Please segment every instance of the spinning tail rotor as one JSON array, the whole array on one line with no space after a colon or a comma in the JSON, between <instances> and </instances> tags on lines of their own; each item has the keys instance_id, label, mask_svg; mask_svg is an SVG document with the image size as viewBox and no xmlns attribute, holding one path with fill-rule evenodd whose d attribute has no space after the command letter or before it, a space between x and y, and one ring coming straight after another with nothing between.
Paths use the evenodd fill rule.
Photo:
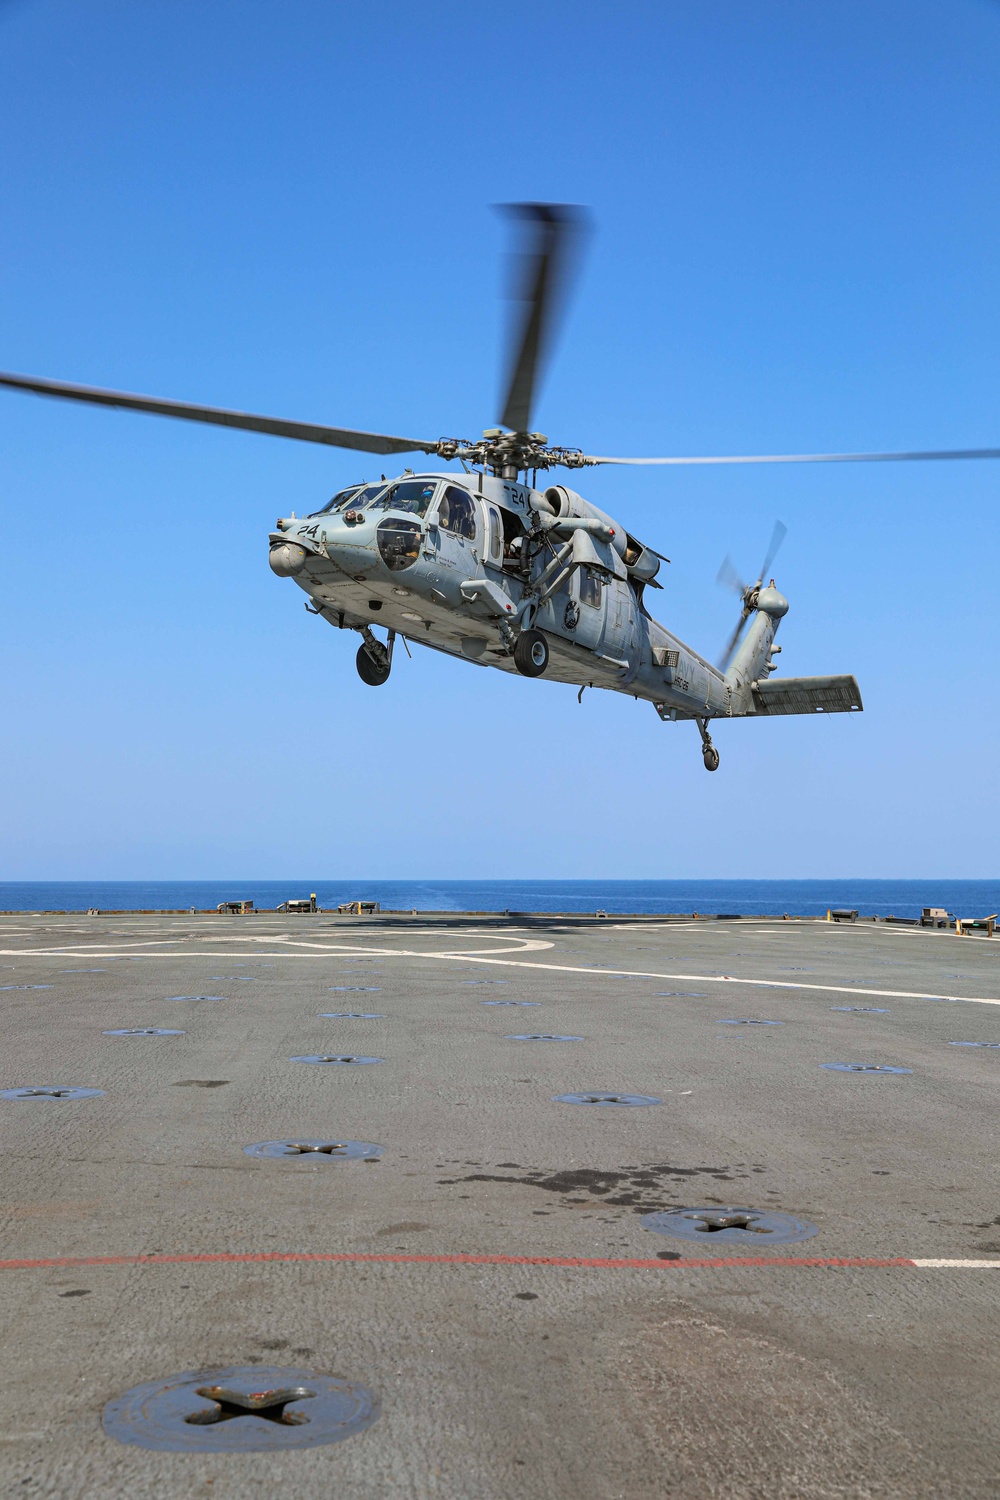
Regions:
<instances>
[{"instance_id":1,"label":"spinning tail rotor","mask_svg":"<svg viewBox=\"0 0 1000 1500\"><path fill-rule=\"evenodd\" d=\"M780 520L775 523L768 549L760 569L758 578L753 584L746 584L740 578L728 555L722 562L717 577L717 583L732 590L739 595L742 601L742 611L738 622L726 645L718 664L720 671L726 672L734 656L747 621L757 606L758 593L773 563L779 549L787 533L787 528Z\"/></svg>"}]
</instances>

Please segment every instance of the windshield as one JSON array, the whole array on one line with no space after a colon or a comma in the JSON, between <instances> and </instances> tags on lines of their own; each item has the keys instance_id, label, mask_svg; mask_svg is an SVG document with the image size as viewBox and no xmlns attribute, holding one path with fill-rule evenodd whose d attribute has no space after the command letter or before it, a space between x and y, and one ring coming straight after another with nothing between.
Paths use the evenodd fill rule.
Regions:
<instances>
[{"instance_id":1,"label":"windshield","mask_svg":"<svg viewBox=\"0 0 1000 1500\"><path fill-rule=\"evenodd\" d=\"M437 488L437 481L422 479L400 481L392 484L371 508L400 510L422 518L426 513Z\"/></svg>"},{"instance_id":2,"label":"windshield","mask_svg":"<svg viewBox=\"0 0 1000 1500\"><path fill-rule=\"evenodd\" d=\"M339 492L321 509L311 514L316 516L344 510L353 505L362 507L375 497L383 489L383 484L374 484L366 486L356 485Z\"/></svg>"}]
</instances>

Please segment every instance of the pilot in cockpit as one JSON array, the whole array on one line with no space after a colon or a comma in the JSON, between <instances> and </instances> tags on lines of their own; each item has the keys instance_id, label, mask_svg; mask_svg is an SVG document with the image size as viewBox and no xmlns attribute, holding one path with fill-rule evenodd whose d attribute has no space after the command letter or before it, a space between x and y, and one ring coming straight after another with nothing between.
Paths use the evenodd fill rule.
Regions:
<instances>
[{"instance_id":1,"label":"pilot in cockpit","mask_svg":"<svg viewBox=\"0 0 1000 1500\"><path fill-rule=\"evenodd\" d=\"M422 485L417 493L417 486L411 483L398 486L393 499L393 507L424 517L434 493L435 486L431 484Z\"/></svg>"},{"instance_id":2,"label":"pilot in cockpit","mask_svg":"<svg viewBox=\"0 0 1000 1500\"><path fill-rule=\"evenodd\" d=\"M388 487L372 505L372 509L391 509L424 518L436 489L436 483L417 480L404 480Z\"/></svg>"}]
</instances>

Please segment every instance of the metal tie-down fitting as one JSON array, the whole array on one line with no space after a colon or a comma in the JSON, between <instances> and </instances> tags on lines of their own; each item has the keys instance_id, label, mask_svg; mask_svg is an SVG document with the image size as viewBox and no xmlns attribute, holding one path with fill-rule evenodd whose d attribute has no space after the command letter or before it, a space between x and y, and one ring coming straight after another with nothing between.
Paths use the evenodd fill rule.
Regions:
<instances>
[{"instance_id":1,"label":"metal tie-down fitting","mask_svg":"<svg viewBox=\"0 0 1000 1500\"><path fill-rule=\"evenodd\" d=\"M737 1206L722 1206L673 1209L647 1215L641 1219L642 1226L651 1232L692 1240L701 1240L710 1235L713 1244L728 1243L755 1245L760 1250L762 1237L767 1236L768 1245L793 1243L810 1238L819 1231L807 1221L781 1212Z\"/></svg>"},{"instance_id":2,"label":"metal tie-down fitting","mask_svg":"<svg viewBox=\"0 0 1000 1500\"><path fill-rule=\"evenodd\" d=\"M245 1147L244 1153L257 1158L274 1159L297 1159L304 1156L319 1157L328 1160L353 1160L376 1161L382 1156L384 1148L373 1142L312 1140L300 1139L261 1142Z\"/></svg>"},{"instance_id":3,"label":"metal tie-down fitting","mask_svg":"<svg viewBox=\"0 0 1000 1500\"><path fill-rule=\"evenodd\" d=\"M289 1060L308 1064L325 1065L348 1065L373 1064L381 1062L381 1058L370 1056L336 1055L303 1055L293 1057Z\"/></svg>"},{"instance_id":4,"label":"metal tie-down fitting","mask_svg":"<svg viewBox=\"0 0 1000 1500\"><path fill-rule=\"evenodd\" d=\"M379 1400L370 1390L343 1379L302 1370L252 1366L192 1371L138 1385L107 1404L103 1416L104 1432L121 1443L160 1451L243 1452L320 1446L341 1440L370 1427L380 1414Z\"/></svg>"},{"instance_id":5,"label":"metal tie-down fitting","mask_svg":"<svg viewBox=\"0 0 1000 1500\"><path fill-rule=\"evenodd\" d=\"M572 1093L554 1096L554 1102L613 1107L621 1107L655 1105L661 1104L662 1100L653 1096L598 1092Z\"/></svg>"},{"instance_id":6,"label":"metal tie-down fitting","mask_svg":"<svg viewBox=\"0 0 1000 1500\"><path fill-rule=\"evenodd\" d=\"M212 1408L199 1409L184 1418L185 1422L195 1425L208 1425L240 1418L250 1413L267 1420L292 1425L301 1425L311 1420L305 1412L285 1409L292 1403L315 1397L316 1392L302 1386L271 1390L249 1394L236 1389L207 1385L195 1388L195 1394L213 1402Z\"/></svg>"},{"instance_id":7,"label":"metal tie-down fitting","mask_svg":"<svg viewBox=\"0 0 1000 1500\"><path fill-rule=\"evenodd\" d=\"M45 1098L61 1100L76 1100L104 1096L105 1091L92 1088L78 1087L38 1086L14 1088L0 1091L0 1097L9 1100L20 1100L36 1098Z\"/></svg>"}]
</instances>

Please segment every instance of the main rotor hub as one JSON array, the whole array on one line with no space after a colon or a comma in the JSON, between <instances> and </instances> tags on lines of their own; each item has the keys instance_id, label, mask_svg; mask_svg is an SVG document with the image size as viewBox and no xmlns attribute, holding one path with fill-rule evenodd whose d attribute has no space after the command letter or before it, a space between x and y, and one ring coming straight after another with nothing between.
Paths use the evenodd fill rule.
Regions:
<instances>
[{"instance_id":1,"label":"main rotor hub","mask_svg":"<svg viewBox=\"0 0 1000 1500\"><path fill-rule=\"evenodd\" d=\"M547 437L540 433L504 432L500 429L487 429L479 441L450 438L440 438L435 449L436 455L445 460L457 459L484 466L500 477L516 478L519 472L533 469L546 470L552 467L582 468L593 463L581 450L549 445Z\"/></svg>"}]
</instances>

